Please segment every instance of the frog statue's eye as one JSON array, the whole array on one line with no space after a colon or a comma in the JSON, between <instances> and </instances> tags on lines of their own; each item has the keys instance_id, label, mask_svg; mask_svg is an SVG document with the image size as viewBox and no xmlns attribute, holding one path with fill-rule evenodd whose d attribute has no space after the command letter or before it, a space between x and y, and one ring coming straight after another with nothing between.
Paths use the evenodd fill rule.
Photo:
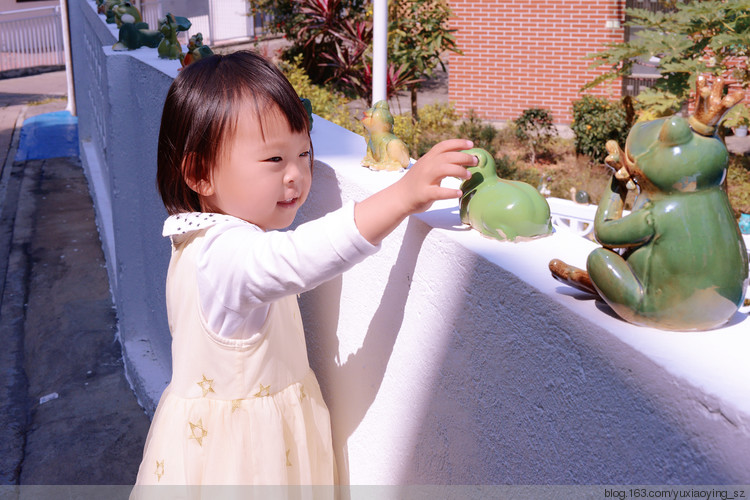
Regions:
<instances>
[{"instance_id":1,"label":"frog statue's eye","mask_svg":"<svg viewBox=\"0 0 750 500\"><path fill-rule=\"evenodd\" d=\"M675 146L687 143L692 139L692 131L688 123L684 118L677 116L673 116L670 118L665 120L659 132L659 141L663 143L667 146Z\"/></svg>"}]
</instances>

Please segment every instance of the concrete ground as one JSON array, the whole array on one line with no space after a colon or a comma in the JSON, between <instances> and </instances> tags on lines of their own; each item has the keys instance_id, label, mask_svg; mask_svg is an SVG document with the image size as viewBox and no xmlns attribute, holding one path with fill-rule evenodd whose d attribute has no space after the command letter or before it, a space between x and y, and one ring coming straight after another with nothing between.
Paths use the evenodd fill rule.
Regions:
<instances>
[{"instance_id":1,"label":"concrete ground","mask_svg":"<svg viewBox=\"0 0 750 500\"><path fill-rule=\"evenodd\" d=\"M48 485L133 484L149 424L125 377L114 310L92 202L77 153L77 135L57 134L49 119L66 108L66 81L64 71L25 77L0 80L0 235L0 334L4 347L0 352L0 419L0 485Z\"/></svg>"}]
</instances>

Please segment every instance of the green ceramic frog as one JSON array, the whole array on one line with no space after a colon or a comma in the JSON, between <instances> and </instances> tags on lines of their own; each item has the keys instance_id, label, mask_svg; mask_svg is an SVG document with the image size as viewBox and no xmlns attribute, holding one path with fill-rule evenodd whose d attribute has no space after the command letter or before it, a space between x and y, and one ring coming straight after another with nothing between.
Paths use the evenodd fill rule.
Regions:
<instances>
[{"instance_id":1,"label":"green ceramic frog","mask_svg":"<svg viewBox=\"0 0 750 500\"><path fill-rule=\"evenodd\" d=\"M410 163L410 157L408 149L404 142L393 133L394 125L394 119L390 111L387 101L378 101L373 107L365 110L362 122L366 130L367 148L366 156L360 164L373 170L395 171L407 168Z\"/></svg>"},{"instance_id":2,"label":"green ceramic frog","mask_svg":"<svg viewBox=\"0 0 750 500\"><path fill-rule=\"evenodd\" d=\"M748 280L748 258L744 243L722 184L726 175L728 155L725 145L716 134L716 126L725 112L741 99L741 92L724 96L723 83L719 78L710 89L704 77L699 77L696 110L688 120L678 116L636 124L628 135L624 152L613 140L607 144L608 156L606 162L616 170L599 204L594 222L595 236L603 248L596 249L588 256L586 272L556 260L550 261L550 269L556 278L578 288L596 293L620 316L629 322L669 330L703 330L719 327L732 317L742 303ZM623 217L623 206L628 190L638 187L639 193L631 213Z\"/></svg>"},{"instance_id":3,"label":"green ceramic frog","mask_svg":"<svg viewBox=\"0 0 750 500\"><path fill-rule=\"evenodd\" d=\"M177 38L178 32L190 30L191 23L186 17L175 16L168 12L163 18L159 19L159 30L164 36L161 40L157 48L159 58L166 59L179 59L182 54L182 47Z\"/></svg>"},{"instance_id":4,"label":"green ceramic frog","mask_svg":"<svg viewBox=\"0 0 750 500\"><path fill-rule=\"evenodd\" d=\"M464 152L478 157L478 165L467 168L472 174L471 178L462 183L461 188L463 194L460 201L460 216L463 223L469 225L485 236L500 240L520 241L548 235L553 232L550 216L550 208L545 198L531 185L518 181L506 180L498 178L494 158L485 149L475 148Z\"/></svg>"}]
</instances>

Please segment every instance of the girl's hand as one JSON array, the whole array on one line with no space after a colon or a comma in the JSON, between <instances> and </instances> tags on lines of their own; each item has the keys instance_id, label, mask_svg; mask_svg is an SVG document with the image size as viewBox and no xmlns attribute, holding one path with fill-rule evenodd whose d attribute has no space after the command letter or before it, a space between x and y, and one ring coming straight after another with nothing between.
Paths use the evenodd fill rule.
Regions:
<instances>
[{"instance_id":1,"label":"girl's hand","mask_svg":"<svg viewBox=\"0 0 750 500\"><path fill-rule=\"evenodd\" d=\"M456 177L460 179L467 179L471 176L466 167L477 165L477 157L460 151L473 148L473 142L462 139L450 139L437 144L414 164L399 181L359 203L355 206L355 222L361 234L372 244L378 244L400 224L407 216L425 211L437 200L459 198L462 194L460 190L440 187L440 183L446 177Z\"/></svg>"},{"instance_id":2,"label":"girl's hand","mask_svg":"<svg viewBox=\"0 0 750 500\"><path fill-rule=\"evenodd\" d=\"M405 205L404 209L407 215L423 212L430 208L433 202L444 199L459 198L462 194L460 190L441 187L440 184L445 177L454 177L465 180L472 177L466 166L476 166L478 159L474 156L460 151L473 148L472 141L461 139L452 139L438 143L416 162L396 184L400 184L402 201Z\"/></svg>"}]
</instances>

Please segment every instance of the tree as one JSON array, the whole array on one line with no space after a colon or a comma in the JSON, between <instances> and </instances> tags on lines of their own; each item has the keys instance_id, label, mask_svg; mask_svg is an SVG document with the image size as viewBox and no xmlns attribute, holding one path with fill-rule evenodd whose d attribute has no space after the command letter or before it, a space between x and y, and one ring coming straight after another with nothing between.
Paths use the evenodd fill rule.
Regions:
<instances>
[{"instance_id":1,"label":"tree","mask_svg":"<svg viewBox=\"0 0 750 500\"><path fill-rule=\"evenodd\" d=\"M673 7L672 11L655 13L640 9L627 9L628 25L644 28L632 40L622 43L607 44L607 49L587 56L594 61L591 68L608 68L606 72L584 86L583 90L592 88L604 82L630 75L633 66L637 63L642 64L646 61L657 60L656 66L660 74L653 87L642 91L636 98L640 106L654 116L662 116L675 111L691 99L697 75L708 73L735 80L734 84L746 89L750 83L750 72L748 68L748 53L750 49L750 0L694 0L686 2L671 0L667 3Z\"/></svg>"},{"instance_id":2,"label":"tree","mask_svg":"<svg viewBox=\"0 0 750 500\"><path fill-rule=\"evenodd\" d=\"M388 45L389 59L397 67L403 68L404 72L412 75L411 82L406 85L410 92L412 117L417 120L417 92L424 80L433 76L434 72L438 65L445 71L445 65L442 59L444 53L448 51L461 54L454 37L455 30L449 28L449 19L452 13L446 0L389 0L389 36Z\"/></svg>"}]
</instances>

